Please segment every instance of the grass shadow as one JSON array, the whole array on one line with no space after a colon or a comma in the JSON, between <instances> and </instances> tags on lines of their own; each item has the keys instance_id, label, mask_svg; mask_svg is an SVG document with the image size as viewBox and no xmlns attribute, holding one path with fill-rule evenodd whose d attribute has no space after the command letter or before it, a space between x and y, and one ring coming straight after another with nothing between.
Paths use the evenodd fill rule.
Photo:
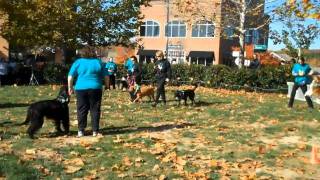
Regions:
<instances>
[{"instance_id":1,"label":"grass shadow","mask_svg":"<svg viewBox=\"0 0 320 180\"><path fill-rule=\"evenodd\" d=\"M207 106L215 105L220 104L229 104L229 102L221 101L211 102L199 101L195 103L195 105L196 107Z\"/></svg>"},{"instance_id":2,"label":"grass shadow","mask_svg":"<svg viewBox=\"0 0 320 180\"><path fill-rule=\"evenodd\" d=\"M159 132L176 128L179 129L184 128L189 126L193 126L195 124L189 123L185 123L181 124L169 124L157 126L145 127L135 127L129 126L119 127L115 127L103 128L99 131L104 135L107 135L122 134L137 132L143 131L154 132Z\"/></svg>"},{"instance_id":3,"label":"grass shadow","mask_svg":"<svg viewBox=\"0 0 320 180\"><path fill-rule=\"evenodd\" d=\"M3 103L5 104L0 104L0 109L3 108L10 108L21 107L25 107L30 105L31 104L23 103Z\"/></svg>"}]
</instances>

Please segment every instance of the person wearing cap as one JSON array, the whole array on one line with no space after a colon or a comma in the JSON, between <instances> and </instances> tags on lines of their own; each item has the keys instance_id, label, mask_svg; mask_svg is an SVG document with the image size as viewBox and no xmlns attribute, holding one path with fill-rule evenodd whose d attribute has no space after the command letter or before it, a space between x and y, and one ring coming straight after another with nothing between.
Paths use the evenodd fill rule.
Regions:
<instances>
[{"instance_id":1,"label":"person wearing cap","mask_svg":"<svg viewBox=\"0 0 320 180\"><path fill-rule=\"evenodd\" d=\"M293 106L294 101L296 93L296 91L300 88L304 95L307 91L307 85L311 83L311 80L310 75L314 74L310 66L306 63L305 64L305 60L302 56L300 59L299 57L298 63L294 64L293 68L292 69L292 74L294 77L294 84L291 93L288 105L288 108L292 108ZM314 108L312 101L310 97L306 95L305 98L309 108L312 109Z\"/></svg>"}]
</instances>

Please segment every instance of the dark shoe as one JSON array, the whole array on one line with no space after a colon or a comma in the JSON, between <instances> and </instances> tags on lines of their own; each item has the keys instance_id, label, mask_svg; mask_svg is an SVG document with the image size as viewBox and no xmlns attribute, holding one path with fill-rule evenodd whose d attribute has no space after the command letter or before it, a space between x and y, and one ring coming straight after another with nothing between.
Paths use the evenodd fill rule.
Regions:
<instances>
[{"instance_id":1,"label":"dark shoe","mask_svg":"<svg viewBox=\"0 0 320 180\"><path fill-rule=\"evenodd\" d=\"M153 103L152 106L152 107L156 107L157 105L157 103Z\"/></svg>"}]
</instances>

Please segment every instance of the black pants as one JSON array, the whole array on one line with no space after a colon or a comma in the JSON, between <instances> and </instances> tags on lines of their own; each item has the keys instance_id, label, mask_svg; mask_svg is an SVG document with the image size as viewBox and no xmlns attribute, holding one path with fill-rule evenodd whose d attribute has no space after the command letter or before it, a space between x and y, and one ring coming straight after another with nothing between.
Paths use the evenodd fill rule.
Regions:
<instances>
[{"instance_id":1,"label":"black pants","mask_svg":"<svg viewBox=\"0 0 320 180\"><path fill-rule=\"evenodd\" d=\"M155 103L158 103L160 96L161 96L164 103L165 104L166 104L165 89L165 78L160 78L162 79L157 79L157 89Z\"/></svg>"},{"instance_id":2,"label":"black pants","mask_svg":"<svg viewBox=\"0 0 320 180\"><path fill-rule=\"evenodd\" d=\"M111 85L114 90L116 88L115 83L115 75L111 75L107 76L106 90L107 89L111 89L110 88Z\"/></svg>"},{"instance_id":3,"label":"black pants","mask_svg":"<svg viewBox=\"0 0 320 180\"><path fill-rule=\"evenodd\" d=\"M101 89L89 89L87 90L76 90L77 103L77 107L78 127L79 131L84 131L87 125L87 118L88 112L90 109L90 113L92 122L92 131L94 131L98 132L99 130L99 125L101 109L102 91Z\"/></svg>"},{"instance_id":4,"label":"black pants","mask_svg":"<svg viewBox=\"0 0 320 180\"><path fill-rule=\"evenodd\" d=\"M292 107L294 102L294 97L295 99L296 91L299 89L297 88L301 88L301 89L304 95L306 93L307 89L307 85L300 85L294 84L294 85L291 92L290 99L288 105L288 107ZM305 96L305 98L307 102L309 108L313 108L313 104L311 98L309 96Z\"/></svg>"}]
</instances>

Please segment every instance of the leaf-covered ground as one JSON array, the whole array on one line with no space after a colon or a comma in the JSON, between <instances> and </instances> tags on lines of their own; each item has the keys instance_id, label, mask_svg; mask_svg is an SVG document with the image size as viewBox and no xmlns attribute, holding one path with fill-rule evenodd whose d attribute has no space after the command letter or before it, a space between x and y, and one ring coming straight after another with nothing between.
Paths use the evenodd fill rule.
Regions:
<instances>
[{"instance_id":1,"label":"leaf-covered ground","mask_svg":"<svg viewBox=\"0 0 320 180\"><path fill-rule=\"evenodd\" d=\"M90 119L85 138L76 138L77 126L75 100L73 96L70 105L71 129L71 136L55 136L53 123L46 120L44 126L37 134L37 139L31 141L26 134L27 126L14 126L24 120L28 105L35 101L54 98L58 91L58 86L18 87L0 87L0 178L15 179L70 179L74 178L89 179L225 179L320 179L320 165L313 165L309 163L311 148L313 144L320 145L319 105L315 105L316 109L310 112L305 102L295 102L293 109L286 109L288 98L283 94L276 94L250 93L242 91L231 91L220 89L197 88L196 106L178 106L174 100L172 91L177 87L167 88L168 105L153 108L146 98L142 104L133 104L129 103L127 92L115 91L104 92L103 99L101 126L102 137L91 137Z\"/></svg>"}]
</instances>

